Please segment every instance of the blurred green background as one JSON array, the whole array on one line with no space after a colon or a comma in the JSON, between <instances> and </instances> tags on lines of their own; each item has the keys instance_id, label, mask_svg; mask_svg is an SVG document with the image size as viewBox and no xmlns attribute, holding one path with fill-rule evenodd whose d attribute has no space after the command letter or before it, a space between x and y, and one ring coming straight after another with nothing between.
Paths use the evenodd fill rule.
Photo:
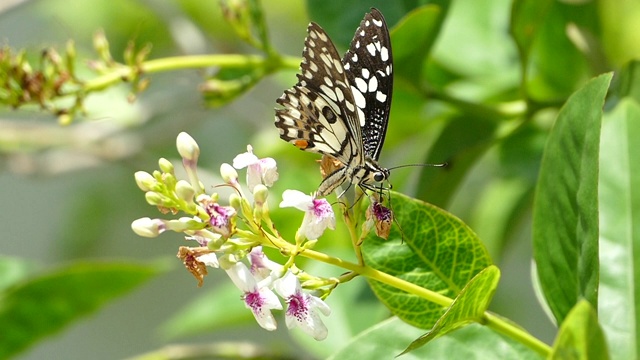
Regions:
<instances>
[{"instance_id":1,"label":"blurred green background","mask_svg":"<svg viewBox=\"0 0 640 360\"><path fill-rule=\"evenodd\" d=\"M298 348L282 325L275 333L264 332L250 319L242 325L176 338L161 330L166 321L204 294L214 298L217 286L229 282L221 272L212 272L200 289L175 256L183 237L167 233L156 239L139 238L130 229L131 220L145 216L157 216L153 207L147 206L132 177L136 170L156 170L159 156L176 161L175 138L182 130L193 136L201 147L201 176L208 188L221 182L217 174L220 163L229 162L251 142L258 157L271 156L278 161L281 178L271 193L271 207L276 208L282 191L290 187L311 193L320 181L313 155L301 152L280 140L273 122L275 99L295 83L295 71L284 71L269 77L232 103L221 108L207 108L198 87L211 70L194 69L153 74L150 87L132 103L126 102L129 89L125 84L88 97L87 114L68 127L60 127L53 116L36 110L0 111L1 171L0 256L19 261L15 278L34 272L40 274L79 260L119 260L141 264L164 258L170 270L22 354L21 359L66 358L108 359L130 357L173 343L204 343L240 339L278 347L290 355ZM522 23L541 27L534 51L526 52L531 65L526 85L522 87L522 55L509 33L512 0L435 2L449 11L431 49L420 80L427 81L433 93L420 93L405 79L396 80L393 107L381 164L388 167L410 163L450 161L450 169L408 168L392 172L393 189L433 202L463 219L481 236L502 272L502 281L490 310L513 320L549 344L557 332L536 300L531 279L531 204L533 187L546 134L562 101L591 75L622 65L638 53L633 32L616 33L616 27L633 27L640 11L629 2L544 2L555 9L539 25L536 5L522 12ZM118 62L130 39L138 45L154 44L149 58L201 54L258 52L240 41L224 20L217 1L113 0L4 1L0 6L0 39L13 49L25 49L36 62L43 47L64 48L67 39L75 39L79 59L95 58L91 40L97 29L103 29ZM346 13L341 2L263 0L263 8L274 47L282 54L300 56L309 20L320 23L344 52L363 14L372 6L380 8L391 26L422 1L354 1ZM571 40L571 30L554 25L568 20L597 31L604 48L583 55ZM348 252L349 245L340 226L336 234L320 239L337 252ZM291 213L281 212L273 215L283 233L292 235L299 223L286 220ZM537 113L523 125L515 115L524 108L523 95ZM498 114L473 112L473 104L486 104ZM440 95L447 94L468 102L457 107ZM629 15L615 23L612 15L621 13ZM228 306L243 311L240 300ZM358 279L355 286L364 289L364 280ZM370 299L371 294L362 289L364 298ZM86 70L80 76L91 78Z\"/></svg>"}]
</instances>

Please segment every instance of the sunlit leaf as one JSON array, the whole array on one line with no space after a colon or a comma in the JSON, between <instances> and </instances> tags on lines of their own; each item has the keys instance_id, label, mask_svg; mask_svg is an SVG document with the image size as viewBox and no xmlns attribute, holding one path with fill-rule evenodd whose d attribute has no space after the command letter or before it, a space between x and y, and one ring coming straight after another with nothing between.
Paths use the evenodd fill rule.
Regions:
<instances>
[{"instance_id":1,"label":"sunlit leaf","mask_svg":"<svg viewBox=\"0 0 640 360\"><path fill-rule=\"evenodd\" d=\"M384 240L370 233L362 245L366 265L453 299L457 296L473 277L491 264L491 260L485 248L475 234L463 223L452 215L432 205L395 193L391 193L391 203L398 225L394 225L388 240ZM370 280L371 287L379 298L395 315L412 325L429 330L447 310L442 306L376 281Z\"/></svg>"},{"instance_id":2,"label":"sunlit leaf","mask_svg":"<svg viewBox=\"0 0 640 360\"><path fill-rule=\"evenodd\" d=\"M414 341L411 344L403 353L413 351L425 345L429 342L452 331L475 322L480 322L484 313L488 307L497 287L500 276L500 270L495 266L491 265L482 271L472 279L463 289L442 317L439 319L431 330Z\"/></svg>"},{"instance_id":3,"label":"sunlit leaf","mask_svg":"<svg viewBox=\"0 0 640 360\"><path fill-rule=\"evenodd\" d=\"M408 360L428 359L437 360L463 359L472 360L501 359L540 360L541 356L517 342L502 336L485 327L473 324L438 338L423 347L402 355L399 359ZM346 346L329 358L333 360L344 359L360 359L383 360L392 359L400 354L404 348L404 344L408 344L424 331L409 325L394 317L371 328L357 336Z\"/></svg>"},{"instance_id":4,"label":"sunlit leaf","mask_svg":"<svg viewBox=\"0 0 640 360\"><path fill-rule=\"evenodd\" d=\"M599 139L603 104L612 74L605 74L594 79L570 97L560 112L547 142L542 162L534 206L534 223L533 228L534 256L542 290L550 308L559 324L581 297L597 307L598 271L598 200L597 196Z\"/></svg>"},{"instance_id":5,"label":"sunlit leaf","mask_svg":"<svg viewBox=\"0 0 640 360\"><path fill-rule=\"evenodd\" d=\"M598 318L595 310L588 301L580 300L576 305L569 313L561 326L549 359L558 360L586 360L590 359L607 360L609 356L603 332L598 323Z\"/></svg>"},{"instance_id":6,"label":"sunlit leaf","mask_svg":"<svg viewBox=\"0 0 640 360\"><path fill-rule=\"evenodd\" d=\"M637 274L640 267L640 212L640 145L640 104L626 97L610 113L606 113L603 122L601 142L599 183L600 231L600 282L598 308L599 318L606 336L612 358L621 359L640 358L637 335L640 331L640 297L637 292L640 280Z\"/></svg>"},{"instance_id":7,"label":"sunlit leaf","mask_svg":"<svg viewBox=\"0 0 640 360\"><path fill-rule=\"evenodd\" d=\"M598 2L598 24L602 29L602 36L601 41L603 49L609 62L617 67L640 57L640 33L637 27L640 22L640 9L636 0L619 0L615 1L608 1Z\"/></svg>"}]
</instances>

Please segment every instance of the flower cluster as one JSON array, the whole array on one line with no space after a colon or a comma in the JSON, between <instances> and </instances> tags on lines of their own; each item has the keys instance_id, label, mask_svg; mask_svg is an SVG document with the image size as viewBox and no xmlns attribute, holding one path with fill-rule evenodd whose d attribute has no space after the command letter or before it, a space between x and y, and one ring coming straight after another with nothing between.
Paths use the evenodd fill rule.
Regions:
<instances>
[{"instance_id":1,"label":"flower cluster","mask_svg":"<svg viewBox=\"0 0 640 360\"><path fill-rule=\"evenodd\" d=\"M177 180L173 164L168 160L160 158L159 169L151 174L141 171L135 174L137 185L144 191L147 202L157 207L161 213L174 215L181 212L187 215L174 220L142 218L132 222L132 229L140 236L155 237L168 230L184 233L187 240L194 241L197 246L180 246L178 254L186 268L198 281L198 286L202 285L209 268L222 268L242 293L242 298L247 308L251 310L260 326L267 330L275 330L277 325L271 310L282 310L284 302L286 323L289 328L297 326L317 340L323 340L328 334L319 314L329 315L330 309L323 300L336 285L336 280L315 277L298 269L294 261L297 255L312 247L325 230L335 228L335 218L332 207L325 199L319 199L295 190L287 190L282 194L281 208L294 207L303 211L305 215L296 235L295 245L281 238L270 217L267 199L270 187L278 180L278 174L275 160L270 158L261 159L254 155L252 147L248 145L247 152L237 155L231 165L223 164L220 169L221 176L226 185L234 190L228 200L228 205L222 204L218 193L207 194L197 174L197 163L200 151L196 141L184 132L177 137L177 145L188 180ZM276 247L280 253L290 256L282 265L267 258L262 250L263 246ZM252 196L250 200L239 180L237 169L246 169L246 185Z\"/></svg>"}]
</instances>

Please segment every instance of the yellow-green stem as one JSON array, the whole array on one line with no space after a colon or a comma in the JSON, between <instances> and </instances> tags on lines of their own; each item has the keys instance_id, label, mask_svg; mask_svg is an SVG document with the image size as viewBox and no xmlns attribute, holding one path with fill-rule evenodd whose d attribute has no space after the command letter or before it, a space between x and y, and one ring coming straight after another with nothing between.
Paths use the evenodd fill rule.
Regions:
<instances>
[{"instance_id":1,"label":"yellow-green stem","mask_svg":"<svg viewBox=\"0 0 640 360\"><path fill-rule=\"evenodd\" d=\"M258 65L262 65L267 62L271 62L283 68L297 69L301 59L294 57L268 58L263 56L255 55L217 54L219 55L202 55L171 57L149 60L142 63L139 68L124 66L117 68L111 69L106 73L94 79L88 81L84 83L83 91L88 92L101 90L107 87L130 77L137 71L141 71L144 73L153 73L183 69L203 68L217 66L231 68L250 68Z\"/></svg>"},{"instance_id":2,"label":"yellow-green stem","mask_svg":"<svg viewBox=\"0 0 640 360\"><path fill-rule=\"evenodd\" d=\"M305 250L299 255L309 258L344 268L366 277L415 295L442 306L445 308L451 305L454 300L440 294L416 285L383 272L376 270L365 265L359 265L336 258L311 250ZM492 329L505 335L519 342L544 356L549 355L551 350L549 346L522 329L499 317L488 312L485 312L483 319L484 324Z\"/></svg>"}]
</instances>

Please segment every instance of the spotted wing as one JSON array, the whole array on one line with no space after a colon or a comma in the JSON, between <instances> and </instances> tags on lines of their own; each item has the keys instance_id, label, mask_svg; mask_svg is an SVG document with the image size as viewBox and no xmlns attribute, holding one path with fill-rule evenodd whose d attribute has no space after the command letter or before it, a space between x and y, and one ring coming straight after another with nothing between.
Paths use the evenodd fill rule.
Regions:
<instances>
[{"instance_id":1,"label":"spotted wing","mask_svg":"<svg viewBox=\"0 0 640 360\"><path fill-rule=\"evenodd\" d=\"M356 106L350 84L336 49L326 32L317 24L311 23L308 28L298 82L293 88L287 90L276 102L284 107L276 110L275 126L279 129L281 138L293 144L302 150L329 155L337 159L348 168L364 164L361 129Z\"/></svg>"},{"instance_id":2,"label":"spotted wing","mask_svg":"<svg viewBox=\"0 0 640 360\"><path fill-rule=\"evenodd\" d=\"M377 9L372 9L370 13L366 14L355 34L348 50L342 60L356 105L362 134L364 151L371 159L378 160L385 139L392 97L393 79L393 70L391 44L388 29L383 16Z\"/></svg>"}]
</instances>

